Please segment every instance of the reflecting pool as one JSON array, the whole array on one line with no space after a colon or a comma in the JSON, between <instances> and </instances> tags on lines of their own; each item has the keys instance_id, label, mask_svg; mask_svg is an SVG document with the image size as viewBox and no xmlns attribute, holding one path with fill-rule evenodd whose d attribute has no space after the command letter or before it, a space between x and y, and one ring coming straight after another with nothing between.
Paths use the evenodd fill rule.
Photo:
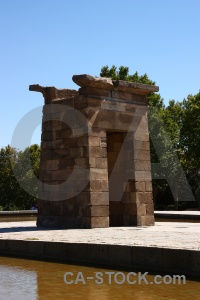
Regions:
<instances>
[{"instance_id":1,"label":"reflecting pool","mask_svg":"<svg viewBox=\"0 0 200 300\"><path fill-rule=\"evenodd\" d=\"M38 261L4 257L0 257L0 299L5 300L16 300L57 299L98 299L116 299L155 300L200 300L200 282L186 279L186 284L181 280L179 285L178 280L173 282L168 275L165 279L166 285L160 277L156 280L160 283L155 285L155 275L145 275L144 280L142 277L145 273L137 274L128 272L81 266L49 262Z\"/></svg>"}]
</instances>

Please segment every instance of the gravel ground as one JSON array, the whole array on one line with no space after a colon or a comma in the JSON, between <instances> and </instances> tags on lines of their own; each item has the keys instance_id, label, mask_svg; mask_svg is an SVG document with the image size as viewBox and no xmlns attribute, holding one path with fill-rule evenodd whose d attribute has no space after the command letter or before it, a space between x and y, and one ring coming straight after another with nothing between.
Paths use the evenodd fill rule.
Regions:
<instances>
[{"instance_id":1,"label":"gravel ground","mask_svg":"<svg viewBox=\"0 0 200 300\"><path fill-rule=\"evenodd\" d=\"M142 246L163 248L182 249L200 250L200 223L172 222L156 222L155 226L147 227L113 227L107 228L85 229L68 229L36 228L36 221L27 221L23 222L4 222L0 223L0 239L29 240L50 241L55 242L78 243L112 244L119 245L123 245Z\"/></svg>"}]
</instances>

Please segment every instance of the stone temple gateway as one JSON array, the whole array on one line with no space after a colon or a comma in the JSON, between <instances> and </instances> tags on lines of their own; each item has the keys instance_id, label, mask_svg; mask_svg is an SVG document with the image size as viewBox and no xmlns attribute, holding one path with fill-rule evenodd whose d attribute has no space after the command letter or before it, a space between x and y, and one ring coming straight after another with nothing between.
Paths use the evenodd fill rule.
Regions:
<instances>
[{"instance_id":1,"label":"stone temple gateway","mask_svg":"<svg viewBox=\"0 0 200 300\"><path fill-rule=\"evenodd\" d=\"M39 85L30 85L29 90L42 93L45 101L43 109L40 174L39 202L37 226L57 226L67 228L88 228L116 226L147 226L154 225L154 212L152 194L152 185L150 165L150 154L146 97L149 93L159 91L157 86L113 80L109 78L100 78L87 75L74 75L72 79L80 87L78 91L66 89L57 89L53 87L43 87Z\"/></svg>"}]
</instances>

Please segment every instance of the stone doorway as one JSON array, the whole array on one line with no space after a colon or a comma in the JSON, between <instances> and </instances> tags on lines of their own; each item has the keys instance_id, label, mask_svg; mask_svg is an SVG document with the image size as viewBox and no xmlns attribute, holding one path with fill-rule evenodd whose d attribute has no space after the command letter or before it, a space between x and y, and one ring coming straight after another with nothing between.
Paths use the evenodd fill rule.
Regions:
<instances>
[{"instance_id":1,"label":"stone doorway","mask_svg":"<svg viewBox=\"0 0 200 300\"><path fill-rule=\"evenodd\" d=\"M108 169L109 191L109 226L133 226L137 225L137 213L136 200L135 202L130 195L135 193L135 184L134 180L130 180L127 176L127 171L131 170L134 171L133 159L130 158L130 142L131 141L127 142L127 132L115 132L107 131L107 151Z\"/></svg>"}]
</instances>

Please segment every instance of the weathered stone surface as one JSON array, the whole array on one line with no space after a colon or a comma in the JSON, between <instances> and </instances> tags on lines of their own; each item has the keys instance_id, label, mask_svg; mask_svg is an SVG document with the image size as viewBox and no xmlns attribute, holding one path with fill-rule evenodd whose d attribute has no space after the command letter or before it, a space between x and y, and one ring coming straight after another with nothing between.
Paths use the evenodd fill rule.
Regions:
<instances>
[{"instance_id":1,"label":"weathered stone surface","mask_svg":"<svg viewBox=\"0 0 200 300\"><path fill-rule=\"evenodd\" d=\"M152 92L158 91L158 87L144 84L121 81L113 81L109 78L100 78L84 74L73 76L73 81L80 86L79 91L71 90L59 90L54 87L44 87L37 85L30 86L29 90L41 92L45 99L43 114L40 173L40 185L38 225L43 226L58 226L72 228L90 228L116 226L149 226L154 224L153 211L150 154L146 96Z\"/></svg>"},{"instance_id":2,"label":"weathered stone surface","mask_svg":"<svg viewBox=\"0 0 200 300\"><path fill-rule=\"evenodd\" d=\"M138 220L137 225L140 226L152 226L156 223L155 222L154 216L146 215L148 216L138 216Z\"/></svg>"},{"instance_id":3,"label":"weathered stone surface","mask_svg":"<svg viewBox=\"0 0 200 300\"><path fill-rule=\"evenodd\" d=\"M106 205L102 206L96 205L94 206L92 206L91 209L91 215L94 217L107 217L109 214L109 206L104 206Z\"/></svg>"},{"instance_id":4,"label":"weathered stone surface","mask_svg":"<svg viewBox=\"0 0 200 300\"><path fill-rule=\"evenodd\" d=\"M144 95L147 95L152 92L158 92L160 87L147 84L138 83L134 82L130 82L119 80L113 80L113 83L116 88L117 86L117 90L129 93Z\"/></svg>"},{"instance_id":5,"label":"weathered stone surface","mask_svg":"<svg viewBox=\"0 0 200 300\"><path fill-rule=\"evenodd\" d=\"M140 204L141 203L147 204L152 203L152 199L153 197L151 192L146 192L144 193L140 192L138 193L137 194L138 199L137 197L138 200Z\"/></svg>"},{"instance_id":6,"label":"weathered stone surface","mask_svg":"<svg viewBox=\"0 0 200 300\"><path fill-rule=\"evenodd\" d=\"M67 98L78 93L76 90L62 89L57 89L54 87L44 87L37 84L33 84L35 85L30 85L29 88L30 91L40 92L42 93L45 100L45 104L47 104L51 103L52 100L60 98Z\"/></svg>"},{"instance_id":7,"label":"weathered stone surface","mask_svg":"<svg viewBox=\"0 0 200 300\"><path fill-rule=\"evenodd\" d=\"M114 90L115 91L112 91L111 96L114 100L115 99L125 100L126 102L130 101L134 103L142 104L144 104L142 105L147 104L147 100L145 96L144 98L144 95L140 95L135 93L123 92L119 90ZM127 110L126 109L126 105L125 108L123 111Z\"/></svg>"},{"instance_id":8,"label":"weathered stone surface","mask_svg":"<svg viewBox=\"0 0 200 300\"><path fill-rule=\"evenodd\" d=\"M91 76L91 75L84 74L82 75L74 75L72 78L72 79L75 83L81 87L93 87L103 89L111 89L113 88L113 84L112 79L108 78L100 77Z\"/></svg>"},{"instance_id":9,"label":"weathered stone surface","mask_svg":"<svg viewBox=\"0 0 200 300\"><path fill-rule=\"evenodd\" d=\"M91 228L105 228L109 227L109 218L108 216L104 217L101 217L97 216L99 217L92 217L91 220Z\"/></svg>"},{"instance_id":10,"label":"weathered stone surface","mask_svg":"<svg viewBox=\"0 0 200 300\"><path fill-rule=\"evenodd\" d=\"M113 80L109 78L97 77L85 74L81 75L73 75L72 79L76 84L82 87L92 87L106 90L115 90L115 89L121 92L132 93L134 94L147 95L152 92L156 92L159 91L159 87L146 84L132 82L128 82L120 80Z\"/></svg>"},{"instance_id":11,"label":"weathered stone surface","mask_svg":"<svg viewBox=\"0 0 200 300\"><path fill-rule=\"evenodd\" d=\"M91 192L91 204L95 206L96 205L109 205L109 193L106 191L102 192Z\"/></svg>"},{"instance_id":12,"label":"weathered stone surface","mask_svg":"<svg viewBox=\"0 0 200 300\"><path fill-rule=\"evenodd\" d=\"M99 97L104 97L108 98L112 96L111 92L110 90L106 90L101 88L89 87L85 87L85 86L79 89L79 93L80 95L91 96L97 97L101 96Z\"/></svg>"},{"instance_id":13,"label":"weathered stone surface","mask_svg":"<svg viewBox=\"0 0 200 300\"><path fill-rule=\"evenodd\" d=\"M135 184L135 191L140 192L145 192L146 190L145 182L141 181L133 183Z\"/></svg>"}]
</instances>

